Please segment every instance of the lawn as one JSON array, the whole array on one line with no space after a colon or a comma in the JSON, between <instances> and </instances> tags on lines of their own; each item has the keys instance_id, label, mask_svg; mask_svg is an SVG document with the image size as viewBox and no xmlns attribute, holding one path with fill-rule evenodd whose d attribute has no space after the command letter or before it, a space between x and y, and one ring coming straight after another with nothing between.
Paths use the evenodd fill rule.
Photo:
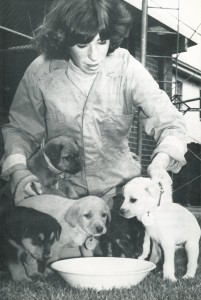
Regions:
<instances>
[{"instance_id":1,"label":"lawn","mask_svg":"<svg viewBox=\"0 0 201 300\"><path fill-rule=\"evenodd\" d=\"M145 300L200 300L201 296L201 241L200 244L200 255L198 263L199 264L195 279L183 280L180 277L185 274L186 262L186 258L185 251L181 249L176 253L176 275L179 279L175 284L168 281L164 281L162 278L162 273L160 267L151 272L140 284L129 289L115 289L108 291L100 291L98 292L92 289L74 289L67 285L57 274L53 274L36 279L32 282L28 283L15 283L11 281L9 275L4 273L0 274L0 299L3 300L62 300L94 300L98 299L107 300L115 300L119 299L126 300L130 299ZM198 221L201 225L201 216Z\"/></svg>"}]
</instances>

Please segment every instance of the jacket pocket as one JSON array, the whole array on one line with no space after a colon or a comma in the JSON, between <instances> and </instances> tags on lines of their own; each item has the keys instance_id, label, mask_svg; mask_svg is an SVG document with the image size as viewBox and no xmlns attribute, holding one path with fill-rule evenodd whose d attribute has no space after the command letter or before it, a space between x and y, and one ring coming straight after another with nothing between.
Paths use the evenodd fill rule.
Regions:
<instances>
[{"instance_id":1,"label":"jacket pocket","mask_svg":"<svg viewBox=\"0 0 201 300\"><path fill-rule=\"evenodd\" d=\"M105 114L104 119L102 125L102 140L103 146L107 147L108 145L112 146L116 148L122 148L122 147L127 145L128 143L128 135L134 119L134 114L124 115Z\"/></svg>"}]
</instances>

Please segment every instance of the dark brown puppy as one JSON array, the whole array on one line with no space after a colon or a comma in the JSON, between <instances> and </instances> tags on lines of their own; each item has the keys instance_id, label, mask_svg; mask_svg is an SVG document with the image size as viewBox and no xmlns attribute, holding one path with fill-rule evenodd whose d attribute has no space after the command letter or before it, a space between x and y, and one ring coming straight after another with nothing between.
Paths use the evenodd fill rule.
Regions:
<instances>
[{"instance_id":1,"label":"dark brown puppy","mask_svg":"<svg viewBox=\"0 0 201 300\"><path fill-rule=\"evenodd\" d=\"M38 177L40 182L42 186L42 190L44 194L54 194L71 198L75 198L77 194L72 191L73 187L70 186L70 183L65 184L63 191L63 194L59 189L59 181L62 179L59 177L65 176L65 174L75 174L81 171L82 167L80 150L78 145L76 141L70 137L66 136L58 136L53 138L46 143L43 149L38 151L29 159L27 164L28 168L32 173Z\"/></svg>"},{"instance_id":2,"label":"dark brown puppy","mask_svg":"<svg viewBox=\"0 0 201 300\"><path fill-rule=\"evenodd\" d=\"M31 208L19 207L13 207L2 212L0 218L0 250L1 264L8 269L14 281L30 280L29 278L39 271L38 267L42 265L44 268L45 263L52 255L51 247L56 240L59 240L61 232L61 227L57 221L52 217L46 214Z\"/></svg>"}]
</instances>

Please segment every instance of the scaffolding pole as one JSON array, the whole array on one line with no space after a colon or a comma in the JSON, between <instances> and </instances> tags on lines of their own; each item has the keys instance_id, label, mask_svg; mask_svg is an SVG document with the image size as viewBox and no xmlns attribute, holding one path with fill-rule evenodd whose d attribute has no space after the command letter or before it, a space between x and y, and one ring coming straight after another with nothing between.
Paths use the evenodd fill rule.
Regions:
<instances>
[{"instance_id":1,"label":"scaffolding pole","mask_svg":"<svg viewBox=\"0 0 201 300\"><path fill-rule=\"evenodd\" d=\"M22 33L15 30L10 29L6 27L0 25L0 29L1 29L5 31L9 32L22 37L27 39L32 40L33 38L32 37Z\"/></svg>"},{"instance_id":2,"label":"scaffolding pole","mask_svg":"<svg viewBox=\"0 0 201 300\"><path fill-rule=\"evenodd\" d=\"M148 0L143 0L142 3L142 15L141 34L141 62L144 67L146 66L146 61L147 43L147 28L148 10ZM138 124L137 141L137 152L139 157L140 163L142 160L142 145L143 133L143 129L141 121L139 117L140 113L140 110L138 110Z\"/></svg>"}]
</instances>

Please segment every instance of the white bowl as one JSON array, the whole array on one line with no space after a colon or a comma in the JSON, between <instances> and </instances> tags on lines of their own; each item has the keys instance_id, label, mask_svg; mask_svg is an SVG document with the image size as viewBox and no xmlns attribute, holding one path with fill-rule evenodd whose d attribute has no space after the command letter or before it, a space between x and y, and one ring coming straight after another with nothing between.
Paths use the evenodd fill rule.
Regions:
<instances>
[{"instance_id":1,"label":"white bowl","mask_svg":"<svg viewBox=\"0 0 201 300\"><path fill-rule=\"evenodd\" d=\"M104 257L87 257L83 258L75 258L62 260L52 263L51 267L58 272L63 279L69 284L73 287L86 288L93 288L99 290L105 289L120 288L128 288L133 285L136 285L143 280L148 273L156 267L154 263L147 261L128 258Z\"/></svg>"}]
</instances>

